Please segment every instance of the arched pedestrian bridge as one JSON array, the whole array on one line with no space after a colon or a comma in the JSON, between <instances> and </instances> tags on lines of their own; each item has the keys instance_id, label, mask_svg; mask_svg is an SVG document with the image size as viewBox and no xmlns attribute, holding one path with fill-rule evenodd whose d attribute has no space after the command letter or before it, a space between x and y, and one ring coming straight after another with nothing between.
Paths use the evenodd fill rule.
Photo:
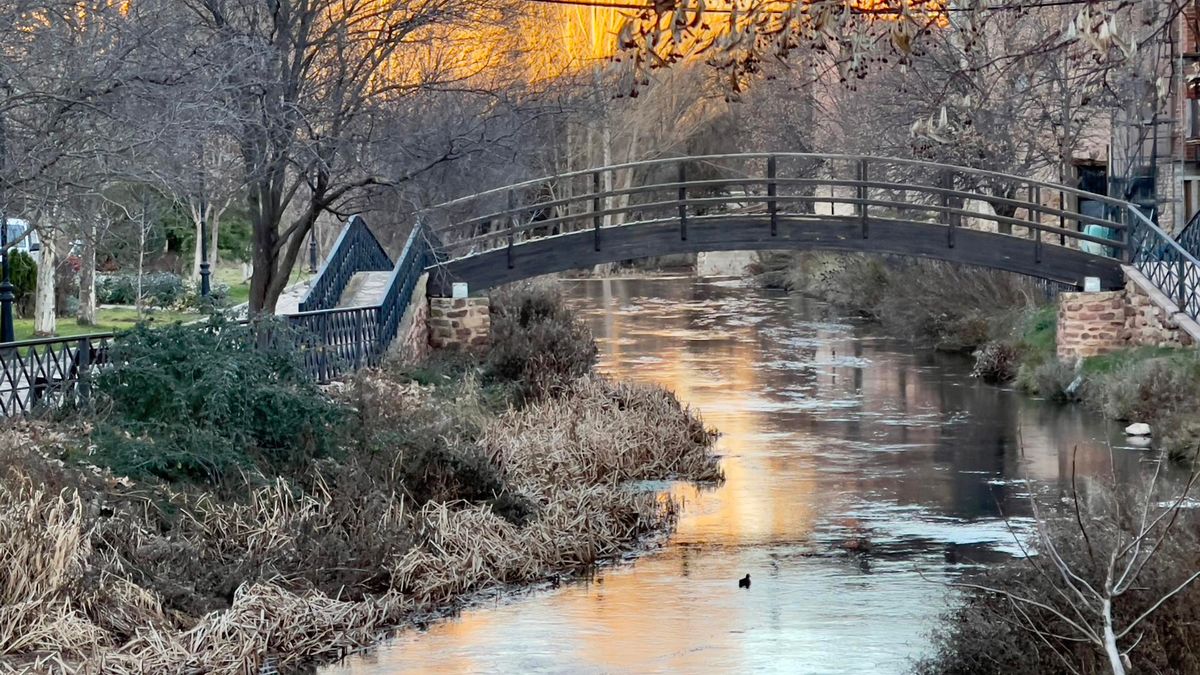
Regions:
<instances>
[{"instance_id":1,"label":"arched pedestrian bridge","mask_svg":"<svg viewBox=\"0 0 1200 675\"><path fill-rule=\"evenodd\" d=\"M919 161L867 156L777 153L677 157L597 168L536 179L458 199L426 210L422 216L438 244L431 282L433 294L447 293L452 282L466 282L472 292L527 278L634 258L728 250L822 250L914 256L1012 272L1071 286L1082 286L1085 277L1098 277L1104 289L1123 286L1122 264L1133 260L1138 246L1162 246L1157 228L1129 203L1064 186L1005 174ZM1102 216L1084 215L1075 208L1080 198L1103 204Z\"/></svg>"}]
</instances>

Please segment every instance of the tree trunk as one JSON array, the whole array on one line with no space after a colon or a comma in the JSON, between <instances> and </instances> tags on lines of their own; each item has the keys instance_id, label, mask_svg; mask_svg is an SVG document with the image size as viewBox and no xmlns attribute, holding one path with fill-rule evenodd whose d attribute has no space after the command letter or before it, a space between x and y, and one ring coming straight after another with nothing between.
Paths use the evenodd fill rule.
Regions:
<instances>
[{"instance_id":1,"label":"tree trunk","mask_svg":"<svg viewBox=\"0 0 1200 675\"><path fill-rule=\"evenodd\" d=\"M193 212L194 218L194 228L195 232L194 241L194 251L192 269L190 277L191 281L198 282L200 278L200 269L202 262L202 250L204 233L203 230L203 221L204 217L202 209L198 209Z\"/></svg>"},{"instance_id":2,"label":"tree trunk","mask_svg":"<svg viewBox=\"0 0 1200 675\"><path fill-rule=\"evenodd\" d=\"M55 335L57 322L55 305L56 291L55 271L57 266L55 234L49 228L41 234L41 254L37 270L37 286L35 298L34 323L34 334L39 337L47 337Z\"/></svg>"},{"instance_id":3,"label":"tree trunk","mask_svg":"<svg viewBox=\"0 0 1200 675\"><path fill-rule=\"evenodd\" d=\"M215 208L211 210L209 227L210 231L210 246L209 250L210 264L210 269L215 272L219 258L218 251L218 235L220 227L220 220L223 209Z\"/></svg>"},{"instance_id":4,"label":"tree trunk","mask_svg":"<svg viewBox=\"0 0 1200 675\"><path fill-rule=\"evenodd\" d=\"M85 326L95 326L97 322L96 284L97 236L97 228L94 220L89 220L90 224L84 238L84 244L81 254L81 262L79 296L79 306L77 312L77 324Z\"/></svg>"}]
</instances>

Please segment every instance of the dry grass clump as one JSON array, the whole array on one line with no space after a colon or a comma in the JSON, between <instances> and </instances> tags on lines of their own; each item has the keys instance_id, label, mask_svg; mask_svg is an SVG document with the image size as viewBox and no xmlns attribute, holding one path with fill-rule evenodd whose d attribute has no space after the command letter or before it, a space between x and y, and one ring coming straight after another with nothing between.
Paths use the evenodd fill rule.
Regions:
<instances>
[{"instance_id":1,"label":"dry grass clump","mask_svg":"<svg viewBox=\"0 0 1200 675\"><path fill-rule=\"evenodd\" d=\"M561 396L536 402L504 417L486 431L482 444L513 483L535 491L566 483L615 485L623 481L674 478L703 481L721 480L724 476L710 450L715 436L692 411L682 406L672 394L658 387L612 382L595 376L578 380Z\"/></svg>"},{"instance_id":2,"label":"dry grass clump","mask_svg":"<svg viewBox=\"0 0 1200 675\"><path fill-rule=\"evenodd\" d=\"M151 630L142 632L118 652L104 657L103 672L130 675L155 672L190 672L238 675L258 673L269 662L286 673L319 658L336 658L348 650L376 641L382 631L396 622L409 607L408 602L397 594L389 593L367 601L351 602L334 599L316 591L296 593L271 583L259 583L239 589L229 610L207 614L195 627L182 633Z\"/></svg>"},{"instance_id":3,"label":"dry grass clump","mask_svg":"<svg viewBox=\"0 0 1200 675\"><path fill-rule=\"evenodd\" d=\"M104 632L87 619L75 598L81 588L91 550L83 503L78 494L72 491L51 495L22 478L13 485L0 485L0 571L0 655L49 649L77 655L106 638Z\"/></svg>"},{"instance_id":4,"label":"dry grass clump","mask_svg":"<svg viewBox=\"0 0 1200 675\"><path fill-rule=\"evenodd\" d=\"M540 508L536 520L521 528L494 514L488 506L431 502L419 513L421 544L402 558L392 572L397 587L423 602L440 602L483 587L542 580L555 571L580 569L617 554L640 537L673 521L677 507L669 498L651 493L639 493L603 486L587 486L555 491Z\"/></svg>"}]
</instances>

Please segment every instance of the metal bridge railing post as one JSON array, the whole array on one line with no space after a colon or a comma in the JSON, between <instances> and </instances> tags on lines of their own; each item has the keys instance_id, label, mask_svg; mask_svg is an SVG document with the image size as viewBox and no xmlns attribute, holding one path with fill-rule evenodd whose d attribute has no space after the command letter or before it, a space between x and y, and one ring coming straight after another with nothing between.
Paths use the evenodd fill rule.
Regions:
<instances>
[{"instance_id":1,"label":"metal bridge railing post","mask_svg":"<svg viewBox=\"0 0 1200 675\"><path fill-rule=\"evenodd\" d=\"M514 268L513 250L515 241L515 228L517 223L516 208L516 199L515 190L509 188L508 195L508 209L509 213L508 217L507 246L507 266L510 270Z\"/></svg>"},{"instance_id":2,"label":"metal bridge railing post","mask_svg":"<svg viewBox=\"0 0 1200 675\"><path fill-rule=\"evenodd\" d=\"M946 191L941 194L941 204L945 210L941 213L941 220L947 227L947 247L953 249L956 244L955 237L958 224L958 218L957 214L950 213L948 209L952 208L952 202L951 195L947 192L954 189L954 177L952 173L948 171L941 172L940 181L942 189Z\"/></svg>"},{"instance_id":3,"label":"metal bridge railing post","mask_svg":"<svg viewBox=\"0 0 1200 675\"><path fill-rule=\"evenodd\" d=\"M599 213L602 211L601 204L601 176L599 170L592 173L593 202L592 203L593 220L594 242L594 248L597 252L601 250L601 231L602 217Z\"/></svg>"},{"instance_id":4,"label":"metal bridge railing post","mask_svg":"<svg viewBox=\"0 0 1200 675\"><path fill-rule=\"evenodd\" d=\"M1131 263L1133 259L1133 251L1132 238L1133 230L1136 226L1136 217L1131 218L1128 209L1137 207L1125 206L1119 212L1118 222L1125 226L1120 232L1120 238L1124 248L1117 257L1123 262L1127 264Z\"/></svg>"},{"instance_id":5,"label":"metal bridge railing post","mask_svg":"<svg viewBox=\"0 0 1200 675\"><path fill-rule=\"evenodd\" d=\"M776 156L772 155L768 157L767 166L767 184L768 208L770 219L770 235L773 237L777 236L778 228L778 214L776 197L777 195L777 160Z\"/></svg>"},{"instance_id":6,"label":"metal bridge railing post","mask_svg":"<svg viewBox=\"0 0 1200 675\"><path fill-rule=\"evenodd\" d=\"M1066 237L1065 233L1066 227L1066 221L1065 212L1067 211L1066 204L1066 193L1060 190L1058 206L1060 212L1058 217L1059 221L1060 234L1059 235L1059 246L1066 246Z\"/></svg>"},{"instance_id":7,"label":"metal bridge railing post","mask_svg":"<svg viewBox=\"0 0 1200 675\"><path fill-rule=\"evenodd\" d=\"M1031 185L1030 188L1031 195L1029 213L1029 220L1032 224L1041 225L1041 212L1039 208L1041 204L1041 191L1040 187ZM1042 231L1038 228L1031 228L1031 233L1035 239L1035 245L1034 249L1035 257L1035 263L1041 264L1042 260Z\"/></svg>"},{"instance_id":8,"label":"metal bridge railing post","mask_svg":"<svg viewBox=\"0 0 1200 675\"><path fill-rule=\"evenodd\" d=\"M1176 304L1180 310L1184 310L1186 306L1187 293L1186 292L1186 261L1183 256L1179 256L1177 263L1177 268L1176 273L1178 277L1177 294Z\"/></svg>"},{"instance_id":9,"label":"metal bridge railing post","mask_svg":"<svg viewBox=\"0 0 1200 675\"><path fill-rule=\"evenodd\" d=\"M77 401L82 405L86 406L90 399L91 359L91 342L90 338L85 337L78 340L75 372Z\"/></svg>"},{"instance_id":10,"label":"metal bridge railing post","mask_svg":"<svg viewBox=\"0 0 1200 675\"><path fill-rule=\"evenodd\" d=\"M857 163L857 179L860 184L858 187L858 199L860 200L858 205L862 236L863 240L869 238L868 215L868 206L866 202L869 192L868 188L865 184L868 176L867 161L865 158L860 158Z\"/></svg>"},{"instance_id":11,"label":"metal bridge railing post","mask_svg":"<svg viewBox=\"0 0 1200 675\"><path fill-rule=\"evenodd\" d=\"M678 193L678 215L680 223L680 230L681 240L687 241L687 210L686 165L685 161L681 159L678 164L678 180L679 184Z\"/></svg>"}]
</instances>

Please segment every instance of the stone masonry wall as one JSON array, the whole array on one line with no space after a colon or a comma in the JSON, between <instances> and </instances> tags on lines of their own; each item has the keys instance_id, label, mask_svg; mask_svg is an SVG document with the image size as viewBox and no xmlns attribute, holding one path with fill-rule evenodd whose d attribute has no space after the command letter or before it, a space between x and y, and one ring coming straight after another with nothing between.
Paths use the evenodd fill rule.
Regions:
<instances>
[{"instance_id":1,"label":"stone masonry wall","mask_svg":"<svg viewBox=\"0 0 1200 675\"><path fill-rule=\"evenodd\" d=\"M1126 269L1126 304L1127 319L1126 324L1131 344L1139 346L1172 347L1186 347L1194 345L1195 330L1187 330L1195 325L1186 315L1179 313L1177 306L1160 291L1152 286L1146 278L1135 270Z\"/></svg>"},{"instance_id":2,"label":"stone masonry wall","mask_svg":"<svg viewBox=\"0 0 1200 675\"><path fill-rule=\"evenodd\" d=\"M1126 332L1125 291L1120 291L1084 293L1060 293L1059 298L1057 333L1057 357L1063 361L1073 361L1079 357L1090 357L1110 352L1125 346L1127 336Z\"/></svg>"},{"instance_id":3,"label":"stone masonry wall","mask_svg":"<svg viewBox=\"0 0 1200 675\"><path fill-rule=\"evenodd\" d=\"M392 357L403 363L414 363L422 360L430 353L429 303L426 293L428 278L427 273L418 280L408 307L400 321L396 338L391 347Z\"/></svg>"},{"instance_id":4,"label":"stone masonry wall","mask_svg":"<svg viewBox=\"0 0 1200 675\"><path fill-rule=\"evenodd\" d=\"M435 348L478 348L488 345L490 338L490 316L489 299L485 297L455 298L429 298L429 331L431 345Z\"/></svg>"},{"instance_id":5,"label":"stone masonry wall","mask_svg":"<svg viewBox=\"0 0 1200 675\"><path fill-rule=\"evenodd\" d=\"M1120 291L1060 294L1057 333L1057 355L1060 360L1067 361L1103 354L1126 347L1152 346L1157 347L1188 347L1194 345L1200 336L1200 326L1179 311L1177 306L1135 269L1125 266L1126 288Z\"/></svg>"}]
</instances>

